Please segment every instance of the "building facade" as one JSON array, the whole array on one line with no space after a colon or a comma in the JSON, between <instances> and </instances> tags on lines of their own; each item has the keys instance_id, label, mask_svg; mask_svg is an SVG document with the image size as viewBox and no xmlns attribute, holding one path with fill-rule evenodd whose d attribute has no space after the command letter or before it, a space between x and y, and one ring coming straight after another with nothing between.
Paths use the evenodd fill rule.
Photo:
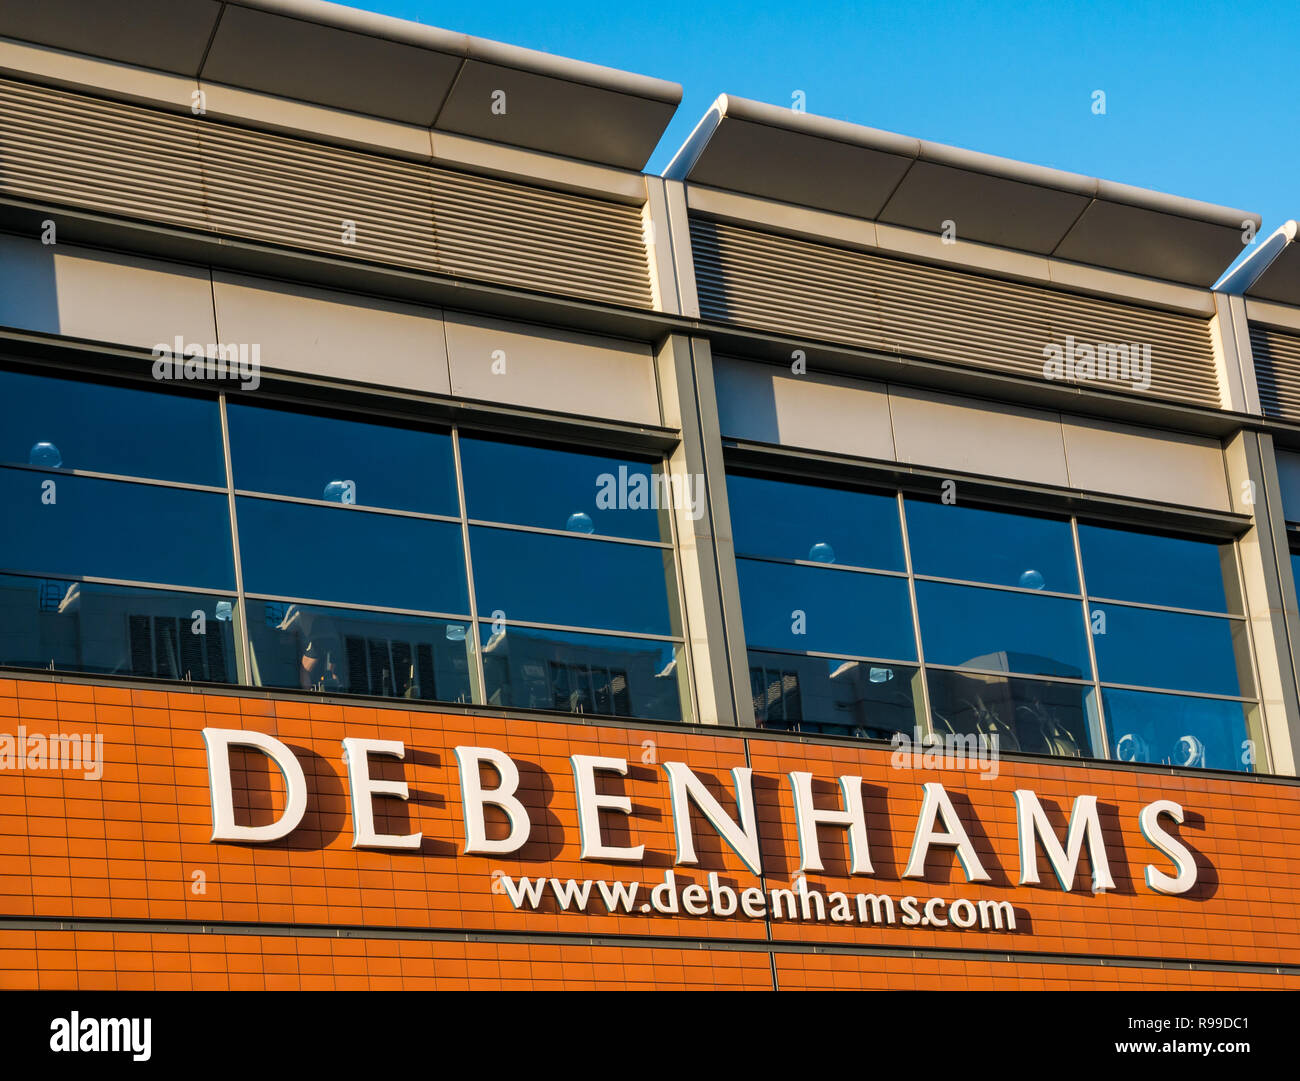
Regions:
<instances>
[{"instance_id":1,"label":"building facade","mask_svg":"<svg viewBox=\"0 0 1300 1081\"><path fill-rule=\"evenodd\" d=\"M0 986L42 988L1279 988L1300 986L1300 621L1291 551L1300 548L1300 267L1294 224L1259 239L1259 216L722 96L660 176L642 171L681 98L680 86L309 0L0 3Z\"/></svg>"}]
</instances>

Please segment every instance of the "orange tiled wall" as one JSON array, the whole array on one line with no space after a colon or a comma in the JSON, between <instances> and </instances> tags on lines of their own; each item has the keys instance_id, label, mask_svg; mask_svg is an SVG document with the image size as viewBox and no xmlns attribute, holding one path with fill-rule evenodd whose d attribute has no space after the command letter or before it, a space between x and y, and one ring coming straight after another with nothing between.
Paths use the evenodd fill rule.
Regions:
<instances>
[{"instance_id":1,"label":"orange tiled wall","mask_svg":"<svg viewBox=\"0 0 1300 1081\"><path fill-rule=\"evenodd\" d=\"M773 939L797 944L995 951L1017 957L1015 963L779 952L775 963L782 986L872 985L930 978L1123 984L1136 970L1036 963L1034 953L1300 966L1300 787L1286 783L1005 761L995 781L969 771L893 770L886 749L847 745L827 746L681 730L632 729L261 698L30 680L0 680L0 731L102 733L107 765L98 781L70 772L0 770L0 917L123 921L180 920L276 925L264 935L165 935L133 931L8 930L0 945L18 950L18 961L0 959L0 986L73 978L91 983L119 977L224 975L242 987L252 978L407 979L441 978L491 982L485 970L446 976L468 955L441 941L285 938L285 926L316 925L528 935L666 936L696 941ZM748 751L762 832L765 887L788 886L799 861L786 773L811 770L827 807L839 800L836 775L859 774L864 780L875 877L848 877L843 831L821 831L826 872L809 878L821 890L1011 901L1017 911L1017 932L851 926L703 917L561 912L552 900L541 912L516 912L493 884L493 874L658 881L674 861L671 811L661 762L681 759L709 782L727 807L730 768L745 765ZM312 791L307 818L285 842L262 846L212 844L203 727L260 729L295 748ZM1019 886L1013 790L1035 789L1061 832L1075 795L1094 793L1101 804L1116 890L1093 896L1085 863L1073 892L1063 892L1043 859L1040 886ZM534 825L527 847L510 857L465 856L455 745L495 746L517 761ZM353 850L342 737L402 739L408 757L373 770L409 782L410 803L378 800L380 831L425 833L420 852ZM644 864L604 864L579 860L571 754L614 755L629 760L630 776L603 789L632 796L634 817L607 816L611 837L648 846ZM944 782L994 880L971 885L947 850L931 856L926 883L900 879L925 781ZM726 976L678 972L675 950L630 948L591 977L592 984L699 981L731 984L771 970L768 951L686 950ZM1168 897L1149 892L1141 880L1148 861L1169 868L1137 831L1138 809L1157 797L1177 800L1190 816L1178 833L1198 854L1201 882L1190 896ZM701 882L712 869L736 889L759 884L715 834L696 821L700 866L676 868L679 880ZM253 752L236 772L251 821L270 820L282 796L278 774ZM566 945L477 943L475 960L540 975ZM87 947L87 953L123 959L98 970L81 965L79 945L31 945L22 935L112 935L112 946ZM1157 977L1179 987L1270 976L1162 971ZM298 967L242 969L255 941ZM324 943L350 967L310 970ZM373 948L393 963L357 972L355 959ZM179 945L191 968L163 968ZM615 943L599 947L602 958L620 955ZM206 970L214 951L231 963Z\"/></svg>"}]
</instances>

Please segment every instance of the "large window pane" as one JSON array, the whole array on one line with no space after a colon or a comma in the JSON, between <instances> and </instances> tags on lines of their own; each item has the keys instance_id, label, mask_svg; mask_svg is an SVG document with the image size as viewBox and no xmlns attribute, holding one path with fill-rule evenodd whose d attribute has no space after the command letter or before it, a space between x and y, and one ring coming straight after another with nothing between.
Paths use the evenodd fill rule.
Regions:
<instances>
[{"instance_id":1,"label":"large window pane","mask_svg":"<svg viewBox=\"0 0 1300 1081\"><path fill-rule=\"evenodd\" d=\"M244 497L238 500L237 510L245 591L249 593L456 614L469 612L460 526L452 523L368 512L349 508L322 507Z\"/></svg>"},{"instance_id":2,"label":"large window pane","mask_svg":"<svg viewBox=\"0 0 1300 1081\"><path fill-rule=\"evenodd\" d=\"M1101 681L1227 695L1251 694L1245 621L1094 603L1092 607L1092 628Z\"/></svg>"},{"instance_id":3,"label":"large window pane","mask_svg":"<svg viewBox=\"0 0 1300 1081\"><path fill-rule=\"evenodd\" d=\"M1078 578L1070 522L1061 520L938 502L907 497L905 507L913 569L916 574L1067 593L1078 593Z\"/></svg>"},{"instance_id":4,"label":"large window pane","mask_svg":"<svg viewBox=\"0 0 1300 1081\"><path fill-rule=\"evenodd\" d=\"M676 490L665 490L662 464L464 436L460 443L468 516L473 519L645 540L669 540L667 511L676 505L702 514L704 493L696 478L672 478Z\"/></svg>"},{"instance_id":5,"label":"large window pane","mask_svg":"<svg viewBox=\"0 0 1300 1081\"><path fill-rule=\"evenodd\" d=\"M742 554L902 571L904 564L897 499L891 496L731 474L727 475L727 491L736 550Z\"/></svg>"},{"instance_id":6,"label":"large window pane","mask_svg":"<svg viewBox=\"0 0 1300 1081\"><path fill-rule=\"evenodd\" d=\"M1084 524L1078 525L1084 572L1089 596L1209 611L1239 613L1232 546L1222 544Z\"/></svg>"},{"instance_id":7,"label":"large window pane","mask_svg":"<svg viewBox=\"0 0 1300 1081\"><path fill-rule=\"evenodd\" d=\"M498 611L506 621L534 622L640 633L671 635L678 633L675 594L668 585L674 573L672 552L660 548L479 527L470 531L477 607L481 618L491 620Z\"/></svg>"},{"instance_id":8,"label":"large window pane","mask_svg":"<svg viewBox=\"0 0 1300 1081\"><path fill-rule=\"evenodd\" d=\"M254 678L256 685L450 702L470 702L474 639L469 621L447 621L283 602L249 601L249 630Z\"/></svg>"},{"instance_id":9,"label":"large window pane","mask_svg":"<svg viewBox=\"0 0 1300 1081\"><path fill-rule=\"evenodd\" d=\"M0 372L0 463L36 465L73 470L119 474L224 487L226 482L218 405L214 398L11 372Z\"/></svg>"},{"instance_id":10,"label":"large window pane","mask_svg":"<svg viewBox=\"0 0 1300 1081\"><path fill-rule=\"evenodd\" d=\"M927 671L934 732L941 737L951 734L989 738L998 736L998 750L1073 757L1094 756L1092 733L1095 727L1095 706L1093 689L1084 685L935 670Z\"/></svg>"},{"instance_id":11,"label":"large window pane","mask_svg":"<svg viewBox=\"0 0 1300 1081\"><path fill-rule=\"evenodd\" d=\"M682 662L679 646L669 642L515 627L494 630L487 625L481 627L487 703L498 706L630 717L669 721L681 720L680 670Z\"/></svg>"},{"instance_id":12,"label":"large window pane","mask_svg":"<svg viewBox=\"0 0 1300 1081\"><path fill-rule=\"evenodd\" d=\"M912 733L921 720L917 706L921 698L917 668L869 661L830 659L750 650L748 655L751 686L756 718L760 728L853 736L861 738L888 739L896 732Z\"/></svg>"},{"instance_id":13,"label":"large window pane","mask_svg":"<svg viewBox=\"0 0 1300 1081\"><path fill-rule=\"evenodd\" d=\"M236 488L303 498L451 516L459 516L450 434L388 424L381 424L231 403L228 410L233 476Z\"/></svg>"},{"instance_id":14,"label":"large window pane","mask_svg":"<svg viewBox=\"0 0 1300 1081\"><path fill-rule=\"evenodd\" d=\"M0 468L0 568L58 575L116 578L220 590L234 590L234 580L227 496L222 494Z\"/></svg>"},{"instance_id":15,"label":"large window pane","mask_svg":"<svg viewBox=\"0 0 1300 1081\"><path fill-rule=\"evenodd\" d=\"M1076 600L920 581L916 585L923 648L926 662L1015 673L1090 679L1091 672L1081 604Z\"/></svg>"},{"instance_id":16,"label":"large window pane","mask_svg":"<svg viewBox=\"0 0 1300 1081\"><path fill-rule=\"evenodd\" d=\"M754 648L801 652L819 652L915 661L916 653L907 582L903 578L741 559L737 562L747 644Z\"/></svg>"},{"instance_id":17,"label":"large window pane","mask_svg":"<svg viewBox=\"0 0 1300 1081\"><path fill-rule=\"evenodd\" d=\"M232 683L237 681L234 598L59 580L0 575L0 665L201 682Z\"/></svg>"},{"instance_id":18,"label":"large window pane","mask_svg":"<svg viewBox=\"0 0 1300 1081\"><path fill-rule=\"evenodd\" d=\"M1102 689L1113 758L1120 760L1181 766L1193 766L1250 772L1259 753L1248 740L1248 713L1257 707L1238 702L1143 692Z\"/></svg>"}]
</instances>

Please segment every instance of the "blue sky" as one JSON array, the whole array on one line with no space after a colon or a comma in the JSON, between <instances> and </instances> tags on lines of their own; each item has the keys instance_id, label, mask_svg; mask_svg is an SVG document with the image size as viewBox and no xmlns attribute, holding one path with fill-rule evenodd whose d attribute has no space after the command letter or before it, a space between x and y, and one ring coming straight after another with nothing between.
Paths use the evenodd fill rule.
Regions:
<instances>
[{"instance_id":1,"label":"blue sky","mask_svg":"<svg viewBox=\"0 0 1300 1081\"><path fill-rule=\"evenodd\" d=\"M1052 3L796 2L729 3L706 0L617 3L577 0L551 5L508 0L456 5L422 0L354 0L354 6L682 83L684 100L650 163L650 172L662 168L718 93L726 92L785 106L802 89L809 112L1261 213L1266 233L1300 211L1300 3L1285 2ZM1092 113L1093 91L1106 91L1106 115Z\"/></svg>"}]
</instances>

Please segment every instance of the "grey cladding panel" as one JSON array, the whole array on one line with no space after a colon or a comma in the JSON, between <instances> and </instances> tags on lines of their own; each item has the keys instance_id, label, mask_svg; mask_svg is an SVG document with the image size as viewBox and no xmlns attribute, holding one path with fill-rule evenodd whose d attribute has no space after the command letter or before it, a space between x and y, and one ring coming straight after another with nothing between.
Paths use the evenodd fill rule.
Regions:
<instances>
[{"instance_id":1,"label":"grey cladding panel","mask_svg":"<svg viewBox=\"0 0 1300 1081\"><path fill-rule=\"evenodd\" d=\"M1300 334L1282 331L1253 321L1250 325L1250 339L1256 378L1262 411L1267 416L1279 419L1300 422Z\"/></svg>"}]
</instances>

